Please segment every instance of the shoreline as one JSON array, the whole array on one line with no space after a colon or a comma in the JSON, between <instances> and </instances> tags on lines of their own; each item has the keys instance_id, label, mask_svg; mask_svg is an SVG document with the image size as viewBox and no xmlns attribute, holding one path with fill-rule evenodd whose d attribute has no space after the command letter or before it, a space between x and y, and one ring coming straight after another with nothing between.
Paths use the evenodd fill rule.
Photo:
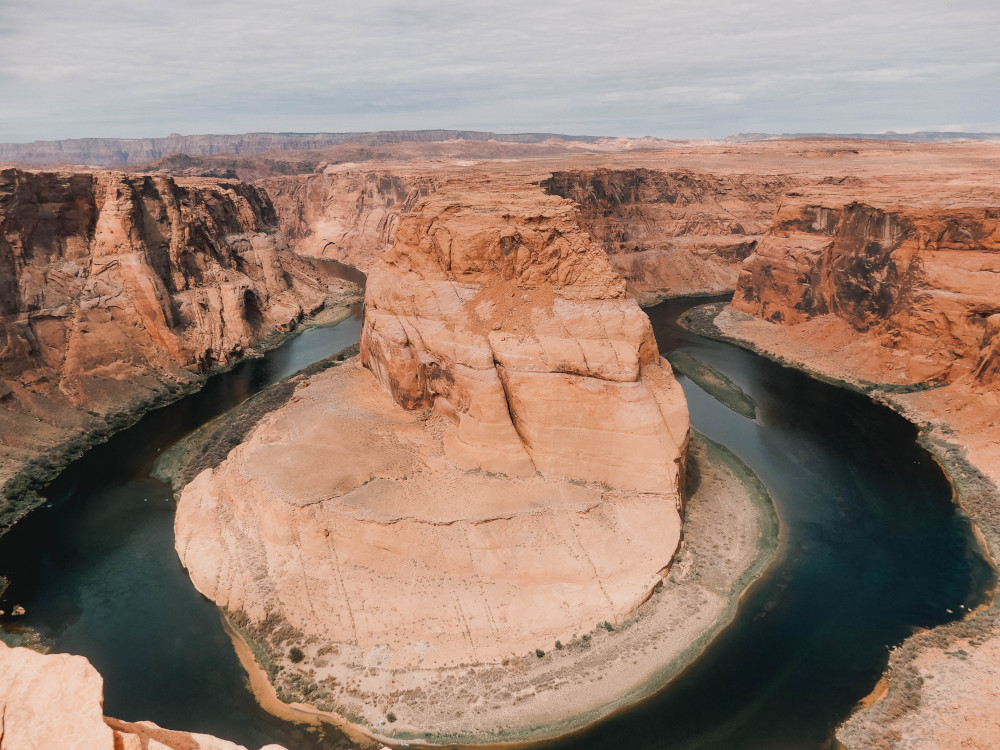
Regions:
<instances>
[{"instance_id":1,"label":"shoreline","mask_svg":"<svg viewBox=\"0 0 1000 750\"><path fill-rule=\"evenodd\" d=\"M538 690L522 700L524 721L490 730L484 726L502 714L491 707L482 709L492 717L483 720L481 711L476 713L477 729L457 729L439 724L439 731L416 731L401 720L394 733L387 733L356 714L352 718L297 702L284 703L255 655L254 644L223 615L226 629L249 676L250 687L261 706L281 718L312 723L324 722L357 737L396 747L404 744L427 746L526 747L576 734L634 707L662 691L704 651L717 634L733 621L739 602L750 586L779 558L780 526L771 499L757 477L740 459L723 447L694 432L691 444L697 443L699 481L706 482L705 493L731 494L736 487L744 490L741 499L706 500L695 491L688 512L694 515L695 534L700 517L716 509L714 503L744 504L753 528L753 549L721 594L714 592L716 606L693 629L682 633L683 645L669 644L659 658L653 657L638 680L627 678L637 670L622 662L621 653L636 657L640 645L646 650L649 638L679 637L662 622L676 611L669 594L681 591L693 569L708 564L688 548L698 545L687 537L664 583L630 619L609 633L600 628L588 635L583 652L568 644L563 652L548 652L555 662L523 656L507 673L516 673L519 684ZM585 661L597 663L578 691L591 695L617 678L626 682L604 690L599 703L580 712L576 699L563 697L575 689L565 674ZM545 694L544 686L553 681L566 692ZM503 715L509 722L512 712L508 709ZM533 698L544 705L530 705ZM468 724L463 719L450 724Z\"/></svg>"},{"instance_id":2,"label":"shoreline","mask_svg":"<svg viewBox=\"0 0 1000 750\"><path fill-rule=\"evenodd\" d=\"M350 317L352 301L329 298L323 306L301 319L293 330L282 332L275 331L261 339L238 358L202 373L191 373L191 379L184 383L168 384L144 397L140 397L119 411L95 417L103 422L71 436L62 442L27 460L0 488L3 497L10 505L0 520L0 540L11 529L46 502L41 492L67 468L92 448L105 443L115 435L133 426L146 414L174 403L201 390L211 377L228 371L243 361L261 357L311 328L337 325Z\"/></svg>"},{"instance_id":3,"label":"shoreline","mask_svg":"<svg viewBox=\"0 0 1000 750\"><path fill-rule=\"evenodd\" d=\"M712 303L690 309L678 322L693 333L735 345L821 381L864 395L894 411L913 425L918 431L917 441L941 468L952 489L952 502L969 521L971 536L996 573L1000 554L1000 490L997 481L969 459L970 444L948 419L942 409L906 402L949 386L898 386L870 381L854 376L822 370L822 363L800 361L771 350L744 330L745 339L732 330L736 324L723 331L716 321L728 307L725 303ZM967 640L970 648L980 644L997 641L1000 622L1000 588L995 580L983 603L960 618L928 630L918 630L890 651L888 664L879 681L869 693L860 699L851 713L837 728L835 737L847 747L868 747L889 722L908 719L919 721L916 713L924 693L924 679L919 672L919 663L930 659L937 653L961 640ZM753 318L748 325L774 325Z\"/></svg>"}]
</instances>

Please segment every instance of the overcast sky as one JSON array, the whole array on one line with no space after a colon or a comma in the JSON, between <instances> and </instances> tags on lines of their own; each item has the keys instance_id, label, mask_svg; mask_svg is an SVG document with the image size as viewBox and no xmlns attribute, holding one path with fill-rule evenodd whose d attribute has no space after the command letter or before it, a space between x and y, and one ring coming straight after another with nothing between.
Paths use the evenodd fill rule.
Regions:
<instances>
[{"instance_id":1,"label":"overcast sky","mask_svg":"<svg viewBox=\"0 0 1000 750\"><path fill-rule=\"evenodd\" d=\"M169 134L447 128L663 137L717 137L742 132L965 130L1000 131L1000 0L755 0L547 1L345 0L0 0L0 142L93 136L141 137Z\"/></svg>"}]
</instances>

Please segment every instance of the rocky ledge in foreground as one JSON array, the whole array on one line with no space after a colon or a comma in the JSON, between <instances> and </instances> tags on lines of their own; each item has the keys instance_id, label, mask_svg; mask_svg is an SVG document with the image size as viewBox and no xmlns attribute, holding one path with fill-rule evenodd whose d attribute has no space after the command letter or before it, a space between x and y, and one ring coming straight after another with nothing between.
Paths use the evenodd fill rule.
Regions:
<instances>
[{"instance_id":1,"label":"rocky ledge in foreground","mask_svg":"<svg viewBox=\"0 0 1000 750\"><path fill-rule=\"evenodd\" d=\"M103 715L103 679L85 657L65 654L43 655L25 648L11 648L0 642L0 730L0 747L15 750L71 750L77 748L96 750L244 750L242 746L204 734L166 730L150 722L125 722ZM269 745L261 750L284 750L278 745Z\"/></svg>"},{"instance_id":2,"label":"rocky ledge in foreground","mask_svg":"<svg viewBox=\"0 0 1000 750\"><path fill-rule=\"evenodd\" d=\"M571 203L540 193L529 198L494 186L483 191L432 195L401 221L394 246L369 276L360 361L322 373L303 384L288 405L270 415L218 468L203 471L182 491L176 521L177 549L197 588L227 611L286 700L302 701L370 727L395 717L388 695L402 707L419 705L425 686L440 681L461 682L480 667L519 669L520 660L587 635L600 623L612 629L633 614L665 576L680 541L683 467L688 443L688 413L682 390L658 351L648 319L631 299L605 256L574 223ZM416 712L397 707L417 734L429 731Z\"/></svg>"}]
</instances>

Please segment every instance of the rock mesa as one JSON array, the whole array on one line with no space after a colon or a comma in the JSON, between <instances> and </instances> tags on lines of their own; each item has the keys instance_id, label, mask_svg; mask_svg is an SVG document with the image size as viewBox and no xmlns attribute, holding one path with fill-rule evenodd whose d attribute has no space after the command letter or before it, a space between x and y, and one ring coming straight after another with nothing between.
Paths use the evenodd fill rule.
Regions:
<instances>
[{"instance_id":1,"label":"rock mesa","mask_svg":"<svg viewBox=\"0 0 1000 750\"><path fill-rule=\"evenodd\" d=\"M603 254L575 224L571 203L537 192L529 198L487 190L433 194L401 219L393 247L369 274L361 359L310 379L289 405L274 413L216 469L203 471L181 494L176 522L177 550L198 589L224 607L252 638L265 643L283 670L276 679L278 690L320 707L371 703L360 688L385 695L410 671L499 663L629 616L664 576L680 538L681 479L688 436L687 402L667 363L659 357L650 325ZM306 659L297 667L285 657L291 645L301 646Z\"/></svg>"}]
</instances>

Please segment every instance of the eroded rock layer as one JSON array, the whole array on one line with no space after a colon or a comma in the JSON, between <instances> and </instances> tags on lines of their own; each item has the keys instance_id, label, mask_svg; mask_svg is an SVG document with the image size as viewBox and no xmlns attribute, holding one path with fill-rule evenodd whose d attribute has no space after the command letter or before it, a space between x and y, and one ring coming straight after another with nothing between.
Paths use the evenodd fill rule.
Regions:
<instances>
[{"instance_id":1,"label":"eroded rock layer","mask_svg":"<svg viewBox=\"0 0 1000 750\"><path fill-rule=\"evenodd\" d=\"M403 408L434 407L448 413L455 424L446 441L449 458L458 466L515 474L556 474L653 492L676 491L687 426L683 398L678 398L669 368L659 356L648 319L625 293L623 278L612 271L605 255L580 231L566 201L516 193L473 200L442 195L425 200L418 212L402 220L396 243L384 261L370 273L361 359Z\"/></svg>"},{"instance_id":2,"label":"eroded rock layer","mask_svg":"<svg viewBox=\"0 0 1000 750\"><path fill-rule=\"evenodd\" d=\"M270 178L259 183L273 201L281 228L292 242L297 253L307 256L331 258L367 271L393 243L400 216L409 212L420 198L432 192L436 184L433 174L409 174L403 170L373 169L369 170L328 167L321 173L304 177Z\"/></svg>"},{"instance_id":3,"label":"eroded rock layer","mask_svg":"<svg viewBox=\"0 0 1000 750\"><path fill-rule=\"evenodd\" d=\"M124 722L103 715L103 679L85 657L65 654L42 655L24 648L11 648L0 642L0 742L0 748L14 750L187 750L246 750L242 746L204 734L165 730L150 722ZM262 750L282 750L279 746L270 745Z\"/></svg>"},{"instance_id":4,"label":"eroded rock layer","mask_svg":"<svg viewBox=\"0 0 1000 750\"><path fill-rule=\"evenodd\" d=\"M42 173L8 170L0 172L0 429L0 481L5 481L31 458L78 433L101 426L103 415L129 409L130 404L183 387L209 368L235 359L267 334L293 328L304 313L320 308L330 292L321 272L287 249L268 198L258 190L239 182L132 176L121 173Z\"/></svg>"},{"instance_id":5,"label":"eroded rock layer","mask_svg":"<svg viewBox=\"0 0 1000 750\"><path fill-rule=\"evenodd\" d=\"M734 288L740 264L754 249L760 236L767 230L779 197L800 179L789 175L736 174L722 175L684 171L664 171L640 167L631 169L602 168L585 171L558 171L541 184L549 193L571 199L579 205L579 222L606 251L615 267L628 281L631 293L643 304L649 304L666 295L703 294L707 292L724 292Z\"/></svg>"},{"instance_id":6,"label":"eroded rock layer","mask_svg":"<svg viewBox=\"0 0 1000 750\"><path fill-rule=\"evenodd\" d=\"M683 393L656 348L649 323L604 255L574 223L571 204L535 191L530 200L492 186L489 190L432 195L400 222L394 246L369 276L361 361L317 375L214 470L206 470L181 492L176 522L177 550L198 589L228 610L245 629L270 646L281 664L292 642L300 642L328 676L452 667L501 661L629 616L663 577L680 540L680 475L687 445L688 419ZM309 702L336 705L339 682L331 677Z\"/></svg>"},{"instance_id":7,"label":"eroded rock layer","mask_svg":"<svg viewBox=\"0 0 1000 750\"><path fill-rule=\"evenodd\" d=\"M997 333L1000 329L1000 202L943 192L914 199L856 185L795 194L785 198L772 226L742 270L733 307L770 321L793 325L828 316L870 342L887 371L895 370L896 353L905 355L911 366L907 371L891 374L903 381L946 382L971 374L984 387L995 385L1000 364Z\"/></svg>"}]
</instances>

